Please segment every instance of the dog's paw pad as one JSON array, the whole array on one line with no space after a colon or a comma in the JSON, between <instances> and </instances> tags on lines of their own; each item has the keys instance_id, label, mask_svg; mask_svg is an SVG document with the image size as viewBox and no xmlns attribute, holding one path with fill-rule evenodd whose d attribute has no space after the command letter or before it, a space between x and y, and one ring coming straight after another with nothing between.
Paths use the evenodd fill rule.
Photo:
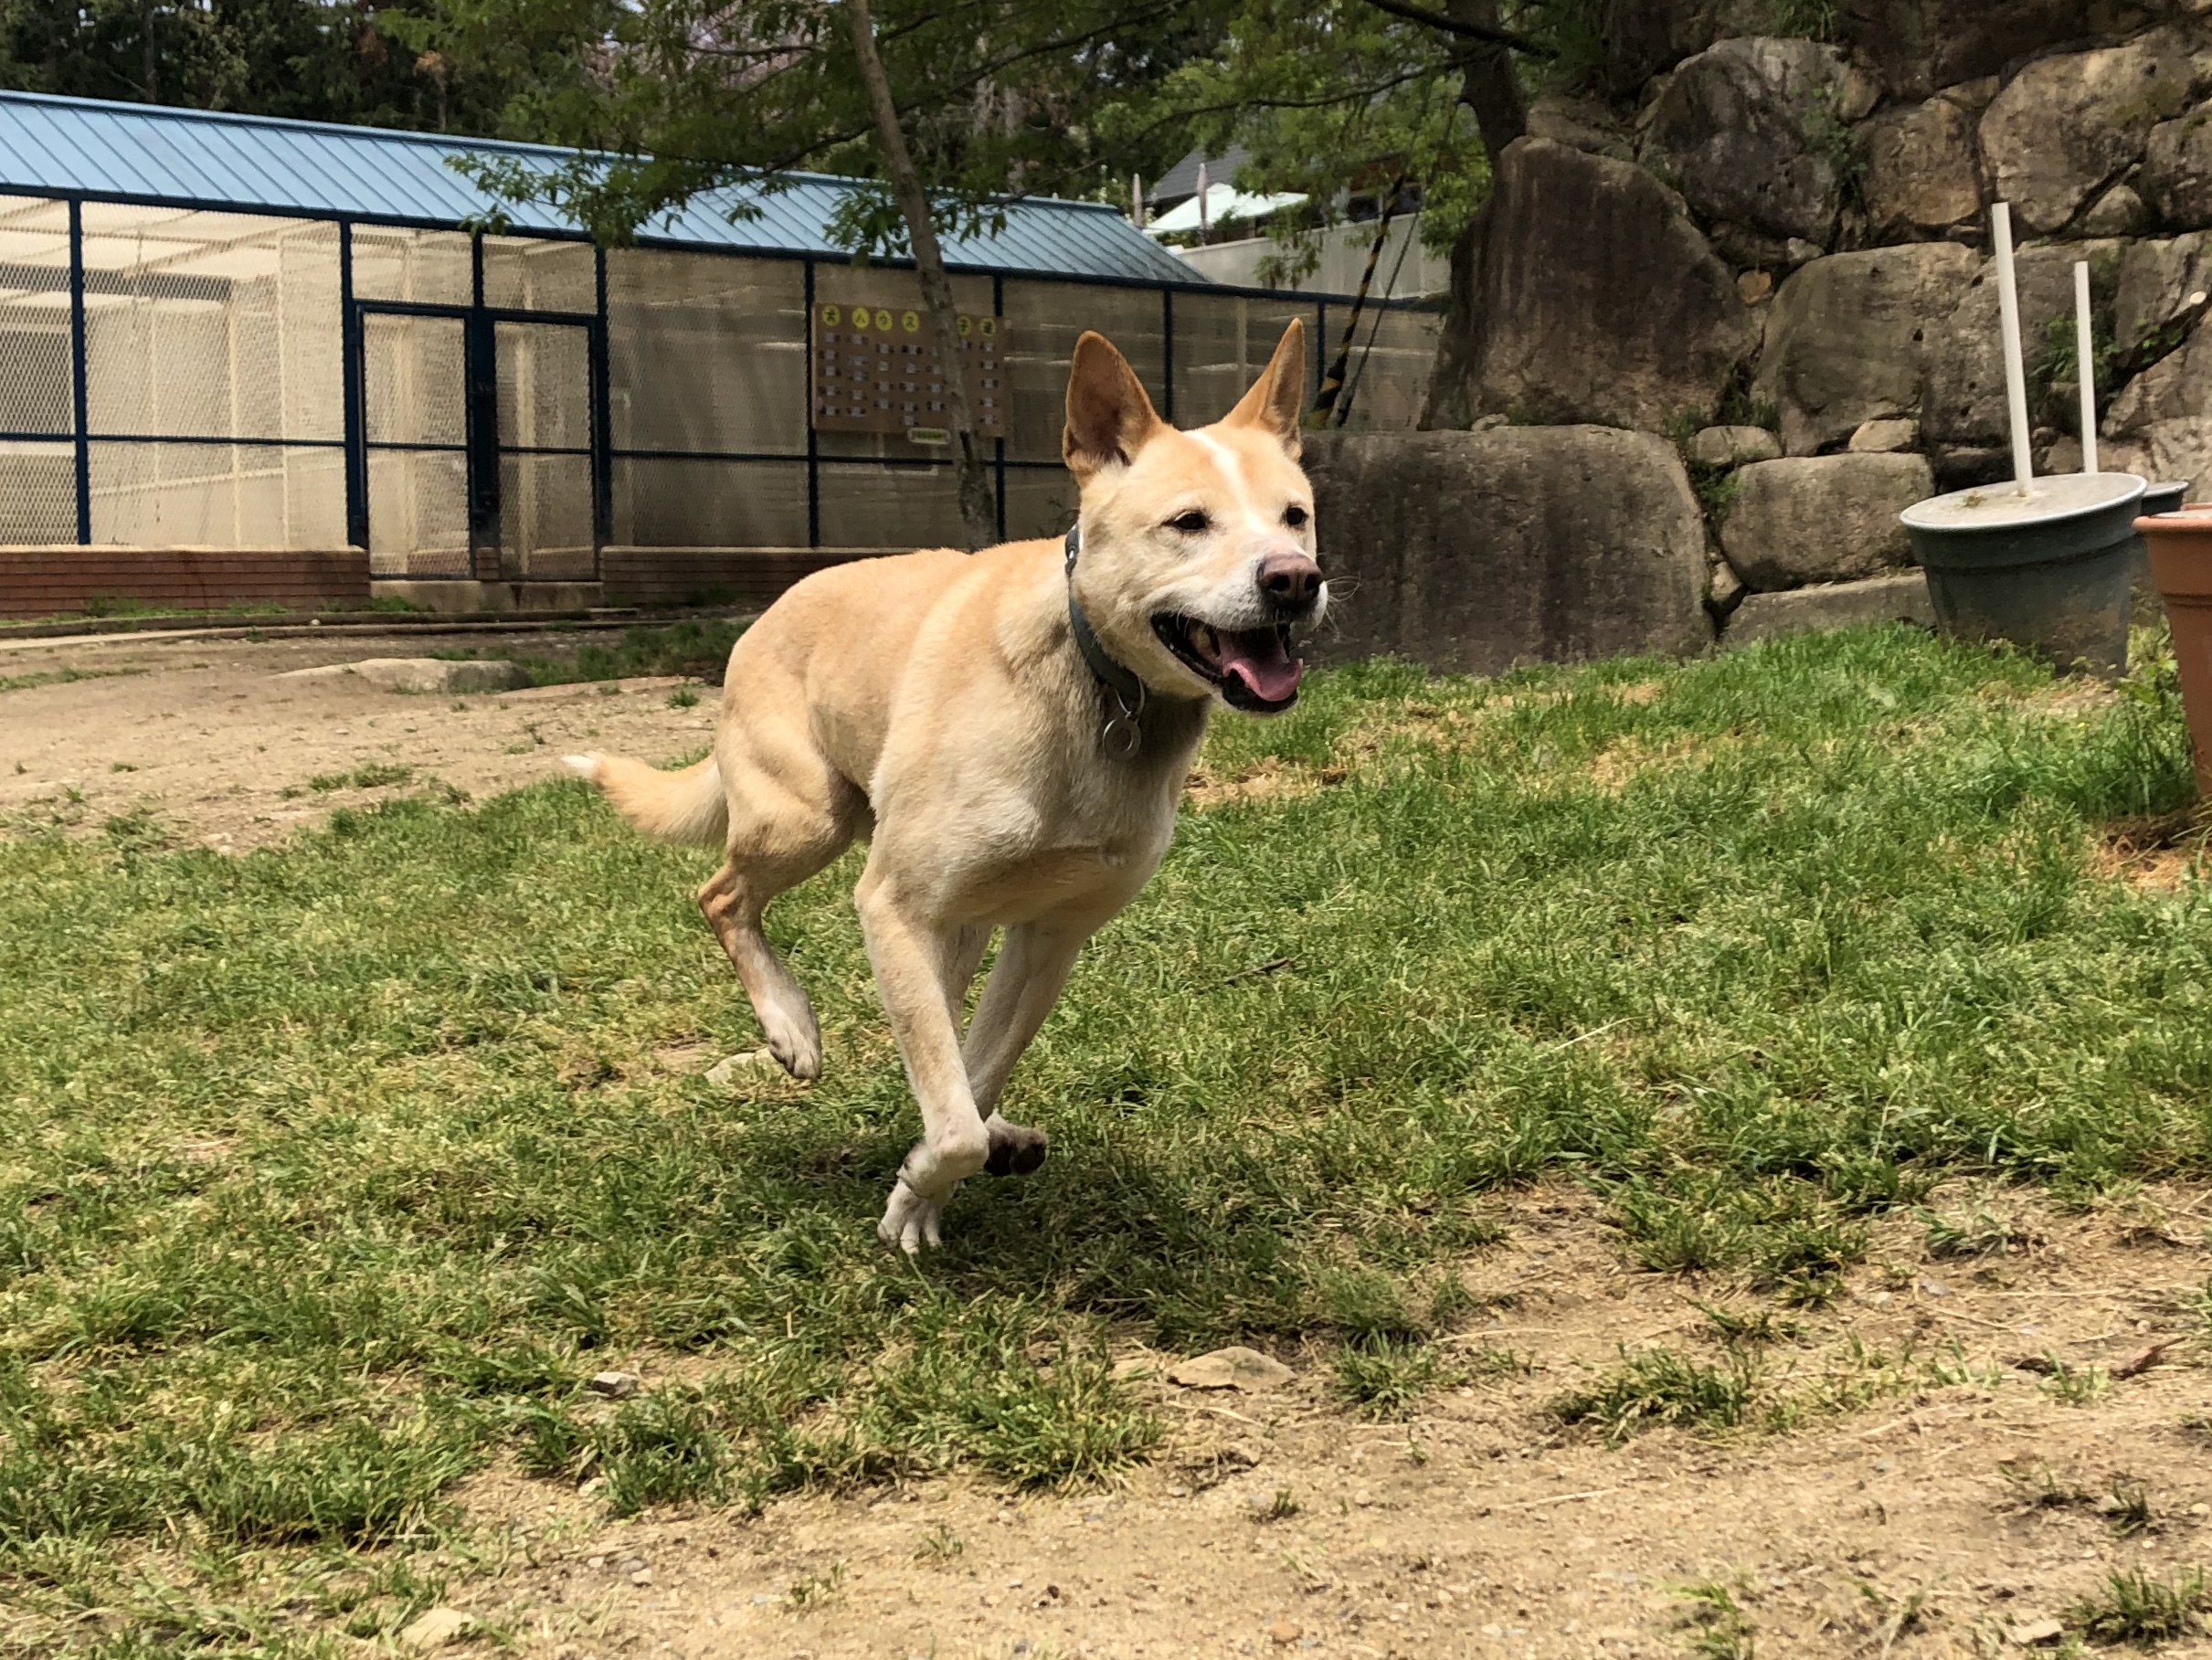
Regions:
<instances>
[{"instance_id":1,"label":"dog's paw pad","mask_svg":"<svg viewBox=\"0 0 2212 1660\"><path fill-rule=\"evenodd\" d=\"M1033 1173L1045 1161L1049 1140L1043 1131L1016 1125L1005 1132L994 1134L984 1172L994 1177L1024 1176Z\"/></svg>"}]
</instances>

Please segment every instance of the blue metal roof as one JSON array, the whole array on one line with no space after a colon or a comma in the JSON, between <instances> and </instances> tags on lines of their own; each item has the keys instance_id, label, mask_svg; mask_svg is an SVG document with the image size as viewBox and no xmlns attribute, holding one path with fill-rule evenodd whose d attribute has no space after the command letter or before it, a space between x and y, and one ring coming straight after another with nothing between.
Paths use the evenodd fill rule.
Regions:
<instances>
[{"instance_id":1,"label":"blue metal roof","mask_svg":"<svg viewBox=\"0 0 2212 1660\"><path fill-rule=\"evenodd\" d=\"M60 196L245 212L278 213L451 228L502 206L447 164L452 156L489 152L558 164L572 153L549 147L0 90L0 193ZM1205 278L1148 238L1110 206L1034 197L1009 205L1005 230L995 236L945 238L947 264L974 270L1208 287ZM823 229L852 185L842 179L808 174L779 195L733 189L701 196L684 209L640 228L640 240L728 251L848 258ZM506 217L517 231L577 234L576 222L542 206L509 207ZM759 216L732 221L729 207L748 199L760 208Z\"/></svg>"}]
</instances>

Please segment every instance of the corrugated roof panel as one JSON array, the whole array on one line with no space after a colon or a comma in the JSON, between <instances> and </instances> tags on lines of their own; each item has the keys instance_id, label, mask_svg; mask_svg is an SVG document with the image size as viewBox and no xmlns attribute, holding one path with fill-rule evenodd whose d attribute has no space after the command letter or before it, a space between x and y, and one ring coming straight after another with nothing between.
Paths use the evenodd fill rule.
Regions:
<instances>
[{"instance_id":1,"label":"corrugated roof panel","mask_svg":"<svg viewBox=\"0 0 2212 1660\"><path fill-rule=\"evenodd\" d=\"M0 90L0 194L59 195L454 227L497 206L448 161L471 153L500 153L556 164L569 153L556 149ZM1010 206L1005 230L995 236L945 238L947 263L966 269L1038 276L1086 276L1202 288L1206 279L1137 231L1110 206L1034 198ZM762 213L732 223L726 210L738 193L714 193L640 233L650 241L724 249L845 258L823 230L850 187L842 180L806 174L790 190L755 199ZM508 212L517 229L574 232L574 222L536 207Z\"/></svg>"}]
</instances>

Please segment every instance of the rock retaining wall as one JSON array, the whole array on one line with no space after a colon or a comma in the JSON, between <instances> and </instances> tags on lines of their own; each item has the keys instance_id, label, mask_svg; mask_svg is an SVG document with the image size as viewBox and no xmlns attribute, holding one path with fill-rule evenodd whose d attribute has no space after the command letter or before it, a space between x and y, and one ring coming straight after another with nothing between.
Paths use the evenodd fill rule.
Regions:
<instances>
[{"instance_id":1,"label":"rock retaining wall","mask_svg":"<svg viewBox=\"0 0 2212 1660\"><path fill-rule=\"evenodd\" d=\"M1664 435L1682 453L1709 549L1704 596L1717 628L1762 631L1892 604L1898 571L1910 561L1894 514L1918 496L2009 476L2011 464L1986 211L2000 197L2013 202L2036 456L2044 470L2079 465L2072 338L2072 265L2089 262L2100 360L2102 465L2212 487L2212 6L2190 0L1837 0L1823 40L1752 33L1741 24L1768 13L1733 0L1609 0L1603 63L1582 94L1539 98L1525 138L1502 155L1492 196L1456 250L1464 279L1443 335L1424 425L1462 428L1597 423ZM1892 584L1789 599L1825 584ZM1561 568L1587 569L1588 550L1561 550ZM1489 496L1472 494L1469 517L1491 511Z\"/></svg>"}]
</instances>

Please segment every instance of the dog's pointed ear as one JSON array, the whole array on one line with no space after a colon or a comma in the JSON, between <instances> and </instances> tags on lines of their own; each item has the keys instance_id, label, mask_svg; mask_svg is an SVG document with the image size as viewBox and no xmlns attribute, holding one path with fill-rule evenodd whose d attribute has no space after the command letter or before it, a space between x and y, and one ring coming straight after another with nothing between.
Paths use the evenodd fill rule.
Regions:
<instances>
[{"instance_id":1,"label":"dog's pointed ear","mask_svg":"<svg viewBox=\"0 0 2212 1660\"><path fill-rule=\"evenodd\" d=\"M1066 419L1063 441L1064 460L1079 481L1086 481L1106 466L1126 465L1163 425L1138 378L1121 354L1099 333L1085 331L1074 346L1066 398Z\"/></svg>"},{"instance_id":2,"label":"dog's pointed ear","mask_svg":"<svg viewBox=\"0 0 2212 1660\"><path fill-rule=\"evenodd\" d=\"M1266 368L1222 424L1253 427L1273 433L1294 460L1300 452L1300 425L1305 407L1306 372L1305 324L1296 316L1289 322Z\"/></svg>"}]
</instances>

